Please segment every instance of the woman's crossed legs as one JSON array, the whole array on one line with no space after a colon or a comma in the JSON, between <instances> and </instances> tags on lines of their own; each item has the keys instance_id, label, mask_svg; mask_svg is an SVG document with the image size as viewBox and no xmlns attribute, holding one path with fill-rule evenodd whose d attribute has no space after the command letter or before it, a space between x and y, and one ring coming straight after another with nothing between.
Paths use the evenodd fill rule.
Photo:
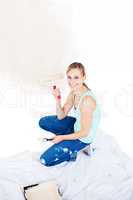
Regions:
<instances>
[{"instance_id":1,"label":"woman's crossed legs","mask_svg":"<svg viewBox=\"0 0 133 200\"><path fill-rule=\"evenodd\" d=\"M76 160L77 154L77 152L84 148L89 144L84 143L78 139L74 140L65 140L53 145L43 153L40 157L41 163L45 165L46 166L51 166L59 164L65 161ZM39 126L43 129L49 131L58 135L70 134L74 132L74 124L76 120L74 117L68 116L61 120L58 119L56 115L49 115L51 116L46 116L40 119L39 122Z\"/></svg>"}]
</instances>

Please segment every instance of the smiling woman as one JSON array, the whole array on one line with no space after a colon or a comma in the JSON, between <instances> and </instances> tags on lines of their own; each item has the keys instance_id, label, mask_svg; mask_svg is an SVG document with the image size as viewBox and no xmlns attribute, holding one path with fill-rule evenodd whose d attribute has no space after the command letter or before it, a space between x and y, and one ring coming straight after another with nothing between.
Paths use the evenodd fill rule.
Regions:
<instances>
[{"instance_id":1,"label":"smiling woman","mask_svg":"<svg viewBox=\"0 0 133 200\"><path fill-rule=\"evenodd\" d=\"M80 80L81 76L83 76L84 78L83 80L86 78L85 68L84 65L82 63L78 63L76 62L69 65L69 66L66 73L67 73L67 78L69 81L72 81L72 78L74 78L74 80ZM75 70L76 72L75 72L76 74L75 74L75 77L71 77L71 75L69 75L70 72L72 69ZM86 84L83 82L83 85L88 89L90 90ZM75 69L79 69L79 70L75 70ZM81 74L80 72L82 72L82 75ZM78 81L77 81L77 84L78 84ZM81 71L79 72L79 70ZM68 82L68 83L70 83Z\"/></svg>"},{"instance_id":2,"label":"smiling woman","mask_svg":"<svg viewBox=\"0 0 133 200\"><path fill-rule=\"evenodd\" d=\"M53 87L52 94L54 95L56 102L56 115L46 116L39 120L39 125L42 129L53 132L55 134L52 140L53 146L48 149L40 156L40 160L42 164L47 166L51 166L62 163L62 162L67 161L76 160L77 152L78 152L91 144L95 138L97 129L100 121L101 116L100 113L100 109L95 96L93 93L84 82L86 78L85 67L80 63L75 62L68 66L68 68L66 72L68 84L70 88L70 92L65 103L63 107L61 105L61 96L59 88ZM69 112L75 105L77 109L74 109L74 117L70 116L67 116ZM47 137L47 134L44 136Z\"/></svg>"}]
</instances>

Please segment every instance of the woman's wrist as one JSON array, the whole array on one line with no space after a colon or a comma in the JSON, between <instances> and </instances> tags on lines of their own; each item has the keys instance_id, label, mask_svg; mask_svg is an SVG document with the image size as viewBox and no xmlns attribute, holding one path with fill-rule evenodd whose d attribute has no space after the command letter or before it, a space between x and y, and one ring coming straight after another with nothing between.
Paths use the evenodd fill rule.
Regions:
<instances>
[{"instance_id":1,"label":"woman's wrist","mask_svg":"<svg viewBox=\"0 0 133 200\"><path fill-rule=\"evenodd\" d=\"M57 99L56 100L56 104L60 106L61 106L61 100Z\"/></svg>"},{"instance_id":2,"label":"woman's wrist","mask_svg":"<svg viewBox=\"0 0 133 200\"><path fill-rule=\"evenodd\" d=\"M61 102L61 95L58 95L56 98L56 102L59 103L57 102Z\"/></svg>"},{"instance_id":3,"label":"woman's wrist","mask_svg":"<svg viewBox=\"0 0 133 200\"><path fill-rule=\"evenodd\" d=\"M63 140L74 140L78 138L75 137L75 133L71 133L71 134L62 135Z\"/></svg>"}]
</instances>

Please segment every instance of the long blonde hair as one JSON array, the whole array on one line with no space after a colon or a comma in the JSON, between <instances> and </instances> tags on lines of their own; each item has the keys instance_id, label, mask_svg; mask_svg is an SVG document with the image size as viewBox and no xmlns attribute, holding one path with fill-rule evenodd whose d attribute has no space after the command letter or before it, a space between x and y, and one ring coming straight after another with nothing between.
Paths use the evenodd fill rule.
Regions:
<instances>
[{"instance_id":1,"label":"long blonde hair","mask_svg":"<svg viewBox=\"0 0 133 200\"><path fill-rule=\"evenodd\" d=\"M67 69L66 74L72 69L79 69L84 77L86 75L85 68L83 64L78 62L74 62L70 64ZM86 85L88 84L84 83L83 84L87 89L92 90Z\"/></svg>"}]
</instances>

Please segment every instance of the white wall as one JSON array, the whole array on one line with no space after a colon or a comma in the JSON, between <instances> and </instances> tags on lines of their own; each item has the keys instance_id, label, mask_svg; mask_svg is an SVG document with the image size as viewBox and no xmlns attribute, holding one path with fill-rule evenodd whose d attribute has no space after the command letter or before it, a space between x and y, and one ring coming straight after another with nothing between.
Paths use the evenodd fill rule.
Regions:
<instances>
[{"instance_id":1,"label":"white wall","mask_svg":"<svg viewBox=\"0 0 133 200\"><path fill-rule=\"evenodd\" d=\"M6 0L0 2L0 102L1 135L0 146L1 157L20 152L27 149L34 149L36 136L41 132L35 125L40 116L49 112L54 112L55 106L54 100L50 93L49 86L55 83L60 86L65 99L67 87L65 80L63 78L65 70L68 64L74 61L80 61L87 67L87 83L96 93L102 109L102 119L100 127L105 132L114 136L124 152L133 157L132 136L133 128L132 124L133 118L133 87L132 72L133 62L132 57L133 53L132 22L133 16L131 2L130 0L124 1L115 0L111 1L83 1L79 0L67 1L53 0L41 1L34 0L20 1L12 1Z\"/></svg>"},{"instance_id":2,"label":"white wall","mask_svg":"<svg viewBox=\"0 0 133 200\"><path fill-rule=\"evenodd\" d=\"M12 77L19 80L34 84L38 84L42 83L45 78L46 80L48 75L55 74L63 73L65 64L73 52L73 36L71 28L72 24L71 17L72 19L72 8L69 2L64 4L60 2L52 1L48 0L42 1L44 0L26 0L22 1L20 0L16 1L16 0L9 1L9 0L0 1L0 53L1 57L0 62L0 70L5 72L9 72ZM69 15L67 14L69 9Z\"/></svg>"}]
</instances>

